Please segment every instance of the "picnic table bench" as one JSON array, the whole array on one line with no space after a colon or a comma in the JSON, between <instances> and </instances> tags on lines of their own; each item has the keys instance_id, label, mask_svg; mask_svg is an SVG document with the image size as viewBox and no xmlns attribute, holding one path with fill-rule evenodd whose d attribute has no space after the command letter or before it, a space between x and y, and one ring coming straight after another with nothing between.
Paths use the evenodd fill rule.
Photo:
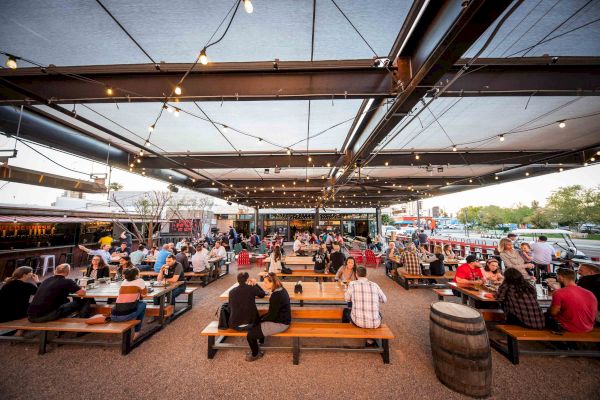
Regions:
<instances>
[{"instance_id":1,"label":"picnic table bench","mask_svg":"<svg viewBox=\"0 0 600 400\"><path fill-rule=\"evenodd\" d=\"M293 350L293 364L298 365L301 350L324 350L373 352L380 353L385 364L389 364L390 359L389 350L389 340L395 337L389 328L383 323L379 328L371 329L360 328L350 323L326 323L304 322L292 322L286 331L272 336L279 337L292 337L292 346L279 346L275 347L261 346L261 349L272 350ZM243 348L247 350L247 345L237 345L229 343L223 343L227 337L244 337L247 333L230 329L222 330L218 329L218 321L212 321L200 334L208 337L208 358L213 359L219 349ZM379 339L382 343L375 348L353 348L338 346L327 347L310 345L301 347L300 338L323 338L346 339Z\"/></svg>"},{"instance_id":2,"label":"picnic table bench","mask_svg":"<svg viewBox=\"0 0 600 400\"><path fill-rule=\"evenodd\" d=\"M292 274L288 274L279 272L275 274L279 277L305 278L316 278L320 280L324 278L335 278L335 274L328 273L328 274L316 272L312 270L292 270ZM259 273L259 275L261 282L267 272L263 271Z\"/></svg>"},{"instance_id":3,"label":"picnic table bench","mask_svg":"<svg viewBox=\"0 0 600 400\"><path fill-rule=\"evenodd\" d=\"M3 323L0 323L0 330L9 330L40 331L39 339L38 354L45 354L47 343L66 344L95 345L108 346L121 346L121 352L124 356L132 350L131 336L132 330L140 321L136 320L121 322L111 322L103 324L88 325L83 318L65 318L42 323L32 323L27 318ZM58 337L51 339L48 338L48 332L61 332L94 333L121 335L121 342L107 341L94 341L79 339L70 339ZM37 340L14 336L1 335L0 340L20 342L34 342Z\"/></svg>"},{"instance_id":4,"label":"picnic table bench","mask_svg":"<svg viewBox=\"0 0 600 400\"><path fill-rule=\"evenodd\" d=\"M444 301L444 298L447 297L451 297L455 295L451 289L443 288L435 288L431 290L436 294L437 294L439 302L440 301Z\"/></svg>"},{"instance_id":5,"label":"picnic table bench","mask_svg":"<svg viewBox=\"0 0 600 400\"><path fill-rule=\"evenodd\" d=\"M497 325L496 327L502 332L506 334L507 344L506 346L496 340L490 340L490 345L509 359L514 364L519 364L519 358L520 354L531 354L561 356L575 356L600 357L600 344L597 350L566 350L562 349L524 350L519 349L519 342L577 342L600 343L600 328L596 328L592 331L587 333L579 333L565 332L561 335L554 334L548 329L531 329L514 325Z\"/></svg>"},{"instance_id":6,"label":"picnic table bench","mask_svg":"<svg viewBox=\"0 0 600 400\"><path fill-rule=\"evenodd\" d=\"M419 283L419 281L426 280L435 280L436 282L439 280L450 280L454 279L455 273L454 271L448 271L442 276L420 275L416 275L410 274L403 272L399 272L398 276L397 281L404 289L409 290L410 287L431 287L439 283L434 284L426 283Z\"/></svg>"}]
</instances>

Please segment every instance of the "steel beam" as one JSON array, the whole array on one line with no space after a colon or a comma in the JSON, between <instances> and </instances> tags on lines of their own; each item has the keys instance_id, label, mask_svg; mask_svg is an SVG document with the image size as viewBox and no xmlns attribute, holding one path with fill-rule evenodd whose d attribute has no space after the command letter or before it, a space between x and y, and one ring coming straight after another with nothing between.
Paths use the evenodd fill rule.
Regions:
<instances>
[{"instance_id":1,"label":"steel beam","mask_svg":"<svg viewBox=\"0 0 600 400\"><path fill-rule=\"evenodd\" d=\"M268 191L275 190L279 192L286 191L301 191L305 189L319 189L332 185L332 180L324 179L311 179L309 183L299 179L271 179L259 180L255 179L237 180L232 180L220 179L219 181L227 186L234 185L232 187L242 191L258 189L262 188ZM363 179L360 184L366 187L387 187L392 189L393 185L407 187L411 186L420 187L445 185L449 181L468 178L464 176L432 177L425 176L423 177L399 178L381 178ZM354 180L347 183L343 190L361 190L358 182ZM202 188L217 187L208 181L195 181L194 187Z\"/></svg>"},{"instance_id":2,"label":"steel beam","mask_svg":"<svg viewBox=\"0 0 600 400\"><path fill-rule=\"evenodd\" d=\"M72 191L91 193L107 193L107 186L93 182L41 172L8 165L4 165L0 167L0 180L39 186L55 188Z\"/></svg>"},{"instance_id":3,"label":"steel beam","mask_svg":"<svg viewBox=\"0 0 600 400\"><path fill-rule=\"evenodd\" d=\"M268 100L339 99L381 98L394 96L394 68L381 68L373 66L373 60L365 60L277 62L277 70L272 62L224 63L212 63L206 66L196 65L185 81L182 95L177 96L178 101ZM175 84L192 64L160 64L160 72L152 64L135 64L131 65L111 65L64 67L5 69L0 70L0 77L18 86L59 103L87 102L91 103L120 102L160 102L173 91ZM22 100L24 97L0 86L0 98L9 101ZM108 87L113 88L113 95L107 95ZM71 75L76 75L82 79L74 79ZM97 81L92 84L84 79Z\"/></svg>"}]
</instances>

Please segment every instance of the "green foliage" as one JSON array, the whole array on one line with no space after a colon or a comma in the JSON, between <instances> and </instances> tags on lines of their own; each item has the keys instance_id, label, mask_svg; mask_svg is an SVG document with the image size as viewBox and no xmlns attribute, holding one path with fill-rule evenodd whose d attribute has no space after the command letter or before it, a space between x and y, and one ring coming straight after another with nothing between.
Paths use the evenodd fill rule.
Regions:
<instances>
[{"instance_id":1,"label":"green foliage","mask_svg":"<svg viewBox=\"0 0 600 400\"><path fill-rule=\"evenodd\" d=\"M481 225L481 216L480 212L483 207L475 206L468 206L460 209L457 214L457 218L461 224L471 223L477 225Z\"/></svg>"},{"instance_id":2,"label":"green foliage","mask_svg":"<svg viewBox=\"0 0 600 400\"><path fill-rule=\"evenodd\" d=\"M583 188L580 184L560 188L556 191L548 198L547 207L551 215L552 220L556 222L560 225L573 226L587 222L600 223L600 188L590 189Z\"/></svg>"},{"instance_id":3,"label":"green foliage","mask_svg":"<svg viewBox=\"0 0 600 400\"><path fill-rule=\"evenodd\" d=\"M392 225L394 221L393 220L390 215L386 214L382 214L382 224L385 225Z\"/></svg>"},{"instance_id":4,"label":"green foliage","mask_svg":"<svg viewBox=\"0 0 600 400\"><path fill-rule=\"evenodd\" d=\"M112 182L109 186L109 190L114 191L119 191L123 189L123 185L120 185L122 184L116 182Z\"/></svg>"}]
</instances>

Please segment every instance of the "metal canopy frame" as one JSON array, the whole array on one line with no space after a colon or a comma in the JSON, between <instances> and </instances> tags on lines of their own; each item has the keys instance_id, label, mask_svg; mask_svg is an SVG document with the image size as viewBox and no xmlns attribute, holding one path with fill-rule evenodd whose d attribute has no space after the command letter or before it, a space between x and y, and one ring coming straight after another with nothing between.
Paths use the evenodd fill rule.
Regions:
<instances>
[{"instance_id":1,"label":"metal canopy frame","mask_svg":"<svg viewBox=\"0 0 600 400\"><path fill-rule=\"evenodd\" d=\"M441 97L549 96L598 96L600 92L600 57L541 57L460 59L470 46L505 12L512 0L447 1L442 3L415 0L389 53L389 64L376 63L373 59L326 61L267 61L197 65L186 79L184 92L176 101L255 101L278 100L364 99L340 149L301 151L273 151L198 153L167 153L159 152L91 120L74 115L60 104L175 101L166 95L191 64L146 64L0 69L0 129L14 133L18 118L14 105L25 105L21 139L52 147L61 147L69 153L104 163L108 151L114 167L126 169L140 149L146 153L138 167L149 176L207 194L254 207L280 205L299 207L381 206L493 184L579 167L600 149L600 141L584 148L500 151L419 149L420 161L416 161L413 151L389 150L378 148L396 126L407 117L418 102L435 95L437 89L449 83L468 62L469 70L442 92ZM320 179L310 175L310 181L293 175L276 175L274 168L302 170L313 167L329 171ZM398 167L423 168L428 174L383 177L383 172ZM436 168L449 165L473 168L469 174L436 175ZM216 178L203 170L223 171L241 169L249 171L245 177ZM48 105L57 115L46 112L33 105ZM268 177L258 175L257 170L269 168ZM110 144L98 132L115 139ZM69 118L75 118L80 124L69 123ZM115 88L109 97L106 88Z\"/></svg>"}]
</instances>

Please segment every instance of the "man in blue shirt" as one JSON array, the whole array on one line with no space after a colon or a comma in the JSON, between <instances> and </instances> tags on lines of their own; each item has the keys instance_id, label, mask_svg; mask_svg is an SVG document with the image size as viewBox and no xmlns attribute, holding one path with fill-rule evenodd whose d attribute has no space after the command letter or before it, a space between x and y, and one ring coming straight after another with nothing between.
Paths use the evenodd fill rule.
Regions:
<instances>
[{"instance_id":1,"label":"man in blue shirt","mask_svg":"<svg viewBox=\"0 0 600 400\"><path fill-rule=\"evenodd\" d=\"M162 249L158 252L154 266L154 270L155 272L159 272L160 271L162 266L166 264L166 260L168 256L172 254L169 249L169 245L165 243L162 247Z\"/></svg>"}]
</instances>

